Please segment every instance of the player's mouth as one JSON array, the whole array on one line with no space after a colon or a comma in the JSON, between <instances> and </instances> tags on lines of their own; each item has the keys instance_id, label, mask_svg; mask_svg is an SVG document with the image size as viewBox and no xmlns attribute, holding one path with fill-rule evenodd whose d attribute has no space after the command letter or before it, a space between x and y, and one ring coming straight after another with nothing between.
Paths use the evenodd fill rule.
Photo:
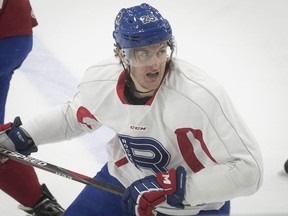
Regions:
<instances>
[{"instance_id":1,"label":"player's mouth","mask_svg":"<svg viewBox=\"0 0 288 216\"><path fill-rule=\"evenodd\" d=\"M154 79L158 77L159 76L159 72L148 72L146 75L146 77L150 79Z\"/></svg>"}]
</instances>

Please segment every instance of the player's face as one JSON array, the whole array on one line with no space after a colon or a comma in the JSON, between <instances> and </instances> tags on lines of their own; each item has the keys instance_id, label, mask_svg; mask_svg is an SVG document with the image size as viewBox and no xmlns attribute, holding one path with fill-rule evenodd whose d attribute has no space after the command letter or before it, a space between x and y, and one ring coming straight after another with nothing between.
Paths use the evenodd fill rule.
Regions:
<instances>
[{"instance_id":1,"label":"player's face","mask_svg":"<svg viewBox=\"0 0 288 216\"><path fill-rule=\"evenodd\" d=\"M168 55L167 50L170 49L165 42L154 45L137 48L130 50L130 56L128 60L130 67L130 75L132 79L137 90L143 92L147 92L153 90L155 90L150 93L153 94L160 85L164 75L165 71L166 63L168 59Z\"/></svg>"}]
</instances>

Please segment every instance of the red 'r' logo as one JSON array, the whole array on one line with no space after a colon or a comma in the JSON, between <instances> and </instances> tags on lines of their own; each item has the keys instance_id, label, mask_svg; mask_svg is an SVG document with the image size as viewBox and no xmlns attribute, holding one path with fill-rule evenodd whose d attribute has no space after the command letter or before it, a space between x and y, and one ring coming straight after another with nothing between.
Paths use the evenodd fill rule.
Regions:
<instances>
[{"instance_id":1,"label":"red 'r' logo","mask_svg":"<svg viewBox=\"0 0 288 216\"><path fill-rule=\"evenodd\" d=\"M82 106L78 108L77 112L76 116L77 114L77 119L79 123L84 124L90 129L92 129L92 126L90 126L98 120L92 115L88 109Z\"/></svg>"}]
</instances>

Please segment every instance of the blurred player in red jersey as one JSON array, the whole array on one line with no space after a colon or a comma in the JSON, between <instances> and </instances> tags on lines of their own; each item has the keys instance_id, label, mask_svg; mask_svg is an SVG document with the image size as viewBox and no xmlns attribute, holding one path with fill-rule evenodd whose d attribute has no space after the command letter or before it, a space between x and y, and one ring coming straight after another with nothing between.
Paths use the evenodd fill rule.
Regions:
<instances>
[{"instance_id":1,"label":"blurred player in red jersey","mask_svg":"<svg viewBox=\"0 0 288 216\"><path fill-rule=\"evenodd\" d=\"M29 0L0 0L0 124L4 123L5 107L11 79L15 70L19 68L31 50L33 41L32 28L38 24L30 4ZM48 189L45 184L41 185L35 172L34 168L5 158L0 158L0 189L16 200L21 204L19 208L33 215L40 216L58 216L62 214L64 210L57 202ZM1 125L0 129L0 133L3 133L7 128Z\"/></svg>"}]
</instances>

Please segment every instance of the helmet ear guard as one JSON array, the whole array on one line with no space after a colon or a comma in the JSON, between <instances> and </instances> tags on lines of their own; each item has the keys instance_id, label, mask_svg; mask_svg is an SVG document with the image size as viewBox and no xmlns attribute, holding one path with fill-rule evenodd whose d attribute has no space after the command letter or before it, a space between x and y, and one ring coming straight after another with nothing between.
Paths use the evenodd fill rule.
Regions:
<instances>
[{"instance_id":1,"label":"helmet ear guard","mask_svg":"<svg viewBox=\"0 0 288 216\"><path fill-rule=\"evenodd\" d=\"M176 41L174 37L171 38L171 39L167 41L168 47L170 47L171 52L169 57L169 61L171 61L174 53L176 50Z\"/></svg>"}]
</instances>

